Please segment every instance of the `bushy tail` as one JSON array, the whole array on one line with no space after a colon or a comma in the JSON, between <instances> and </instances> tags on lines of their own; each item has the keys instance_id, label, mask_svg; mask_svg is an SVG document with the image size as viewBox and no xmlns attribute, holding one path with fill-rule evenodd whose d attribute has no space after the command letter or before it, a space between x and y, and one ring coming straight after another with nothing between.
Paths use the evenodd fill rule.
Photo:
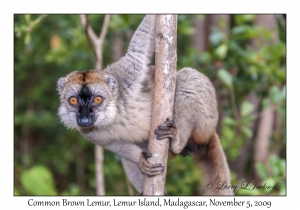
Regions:
<instances>
[{"instance_id":1,"label":"bushy tail","mask_svg":"<svg viewBox=\"0 0 300 210\"><path fill-rule=\"evenodd\" d=\"M150 64L152 58L154 53L155 48L156 16L157 15L146 15L136 31L135 32L130 42L126 55L137 60L138 60L144 64Z\"/></svg>"},{"instance_id":2,"label":"bushy tail","mask_svg":"<svg viewBox=\"0 0 300 210\"><path fill-rule=\"evenodd\" d=\"M204 175L204 179L202 181L202 189L205 195L233 195L233 190L230 184L230 173L226 158L218 136L215 132L210 138L208 144L205 146L199 146L199 149L196 155L197 160L196 160L199 164L199 166Z\"/></svg>"}]
</instances>

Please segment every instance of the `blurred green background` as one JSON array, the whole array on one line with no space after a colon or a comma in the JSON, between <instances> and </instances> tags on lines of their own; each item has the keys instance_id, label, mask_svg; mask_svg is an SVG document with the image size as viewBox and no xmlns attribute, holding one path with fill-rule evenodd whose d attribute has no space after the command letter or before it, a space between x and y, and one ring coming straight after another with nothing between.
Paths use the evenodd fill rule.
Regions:
<instances>
[{"instance_id":1,"label":"blurred green background","mask_svg":"<svg viewBox=\"0 0 300 210\"><path fill-rule=\"evenodd\" d=\"M195 68L207 75L212 81L216 89L219 106L219 123L217 129L230 166L232 177L232 185L238 186L235 195L286 195L286 19L286 15L227 15L178 15L178 69L186 66ZM96 195L96 187L94 153L94 145L81 137L77 131L66 129L59 121L57 114L59 103L55 82L61 77L74 70L86 70L94 68L94 53L89 45L78 15L19 15L14 15L14 195ZM112 15L103 47L103 62L105 66L116 60L125 53L130 39L144 15ZM178 156L168 162L167 184L168 195L200 195L201 175L191 157ZM104 170L106 195L131 195L136 193L126 181L124 171L121 164L120 157L105 150ZM89 20L97 35L101 31L104 15L89 15ZM276 186L271 189L244 190L239 187L243 181L252 183L259 181L259 185Z\"/></svg>"}]
</instances>

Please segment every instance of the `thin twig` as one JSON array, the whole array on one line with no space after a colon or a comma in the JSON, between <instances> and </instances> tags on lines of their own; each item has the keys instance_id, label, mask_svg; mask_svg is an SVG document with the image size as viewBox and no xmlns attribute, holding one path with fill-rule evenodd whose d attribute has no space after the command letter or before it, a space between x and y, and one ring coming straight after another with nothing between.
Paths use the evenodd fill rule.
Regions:
<instances>
[{"instance_id":1,"label":"thin twig","mask_svg":"<svg viewBox=\"0 0 300 210\"><path fill-rule=\"evenodd\" d=\"M88 16L86 15L81 15L83 14L79 15L81 20L81 23L84 29L90 44L93 49L94 50L95 50L97 45L98 39L98 38L91 26L90 27L88 20Z\"/></svg>"},{"instance_id":2,"label":"thin twig","mask_svg":"<svg viewBox=\"0 0 300 210\"><path fill-rule=\"evenodd\" d=\"M233 111L234 116L237 121L240 121L241 117L238 109L236 104L234 90L233 84L231 89L230 87L229 93L230 91L230 99Z\"/></svg>"},{"instance_id":3,"label":"thin twig","mask_svg":"<svg viewBox=\"0 0 300 210\"><path fill-rule=\"evenodd\" d=\"M105 17L102 28L100 35L99 40L101 44L102 45L107 32L110 19L111 15L105 15Z\"/></svg>"}]
</instances>

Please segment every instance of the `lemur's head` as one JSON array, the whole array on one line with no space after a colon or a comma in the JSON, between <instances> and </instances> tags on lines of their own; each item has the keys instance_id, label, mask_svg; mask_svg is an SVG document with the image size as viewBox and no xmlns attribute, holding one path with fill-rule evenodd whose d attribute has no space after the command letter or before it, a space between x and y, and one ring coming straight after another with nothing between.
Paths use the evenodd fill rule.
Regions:
<instances>
[{"instance_id":1,"label":"lemur's head","mask_svg":"<svg viewBox=\"0 0 300 210\"><path fill-rule=\"evenodd\" d=\"M84 72L76 71L72 72L66 76L59 79L56 86L60 96L60 105L58 113L59 116L64 125L69 128L88 128L94 126L99 127L108 125L114 120L116 113L116 94L118 86L116 80L111 76L109 76L98 70L91 70Z\"/></svg>"}]
</instances>

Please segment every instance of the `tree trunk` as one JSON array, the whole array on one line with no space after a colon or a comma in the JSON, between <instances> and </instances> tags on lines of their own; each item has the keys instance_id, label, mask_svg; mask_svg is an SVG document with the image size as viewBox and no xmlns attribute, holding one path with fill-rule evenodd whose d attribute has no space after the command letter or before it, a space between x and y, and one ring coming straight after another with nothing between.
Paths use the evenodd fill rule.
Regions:
<instances>
[{"instance_id":1,"label":"tree trunk","mask_svg":"<svg viewBox=\"0 0 300 210\"><path fill-rule=\"evenodd\" d=\"M165 189L165 180L167 168L167 162L169 146L169 139L157 140L154 132L158 125L165 121L167 118L171 120L172 119L175 88L176 76L177 54L176 55L177 41L177 15L157 15L156 30L156 45L155 60L156 64L155 71L155 86L153 103L152 108L152 119L148 147L148 151L152 153L152 157L148 159L149 162L154 163L161 163L165 168L164 172L158 176L148 177L145 174L143 193L145 195L164 195Z\"/></svg>"},{"instance_id":2,"label":"tree trunk","mask_svg":"<svg viewBox=\"0 0 300 210\"><path fill-rule=\"evenodd\" d=\"M213 29L213 28L217 28L221 31L226 35L230 34L229 33L230 25L230 15L224 14L220 15L206 15L207 17L207 23L209 27L208 28L209 33L211 33ZM224 20L224 28L223 25L222 20L223 22Z\"/></svg>"},{"instance_id":3,"label":"tree trunk","mask_svg":"<svg viewBox=\"0 0 300 210\"><path fill-rule=\"evenodd\" d=\"M198 51L200 55L205 51L208 49L208 33L205 29L206 24L205 23L205 18L207 18L203 15L204 16L198 16L194 15L192 18L194 29L195 27L195 32L192 37L192 46L196 48Z\"/></svg>"},{"instance_id":4,"label":"tree trunk","mask_svg":"<svg viewBox=\"0 0 300 210\"><path fill-rule=\"evenodd\" d=\"M99 195L105 195L105 185L104 172L103 168L104 158L104 154L103 147L99 146L100 145L95 145L95 156L96 176L96 194Z\"/></svg>"},{"instance_id":5,"label":"tree trunk","mask_svg":"<svg viewBox=\"0 0 300 210\"><path fill-rule=\"evenodd\" d=\"M258 130L254 148L254 162L257 163L262 163L267 166L267 163L269 155L269 147L270 139L272 132L274 118L273 117L273 111L272 107L269 107L265 110L264 110L261 118L258 125Z\"/></svg>"},{"instance_id":6,"label":"tree trunk","mask_svg":"<svg viewBox=\"0 0 300 210\"><path fill-rule=\"evenodd\" d=\"M270 107L263 111L263 112L262 116L259 121L257 130L257 134L254 145L254 162L257 163L262 163L267 166L268 162L267 162L270 154L269 147L270 140L273 129L274 115L274 113L272 107ZM269 44L273 43L278 42L278 36L277 23L276 16L274 15L258 15L253 23L257 26L268 28L266 29L273 31L274 36L272 42ZM252 41L251 45L255 51L256 50L257 50L262 42L264 42L264 41L263 37L260 37L260 38Z\"/></svg>"},{"instance_id":7,"label":"tree trunk","mask_svg":"<svg viewBox=\"0 0 300 210\"><path fill-rule=\"evenodd\" d=\"M195 29L195 32L192 37L192 41L193 45L198 51L200 55L205 51L209 49L210 44L209 37L211 33L213 28L217 28L222 31L225 35L229 35L229 29L230 23L229 25L230 19L230 15L222 14L224 15L205 15L201 16L197 15L198 16L194 15L192 21L193 21L193 25ZM223 28L221 23L220 25L220 21L224 21L225 23L225 27Z\"/></svg>"},{"instance_id":8,"label":"tree trunk","mask_svg":"<svg viewBox=\"0 0 300 210\"><path fill-rule=\"evenodd\" d=\"M272 40L272 43L274 43L278 42L279 38L278 36L278 32L276 16L274 15L257 15L257 16L254 22L254 25L262 27L264 27L269 30L272 31L274 36ZM252 41L251 45L253 49L258 50L264 40L261 36L259 39L252 40Z\"/></svg>"},{"instance_id":9,"label":"tree trunk","mask_svg":"<svg viewBox=\"0 0 300 210\"><path fill-rule=\"evenodd\" d=\"M113 56L112 54L113 61L116 61L120 59L124 53L123 52L123 41L122 36L121 34L117 32L115 35L114 40L113 38L112 48Z\"/></svg>"}]
</instances>

